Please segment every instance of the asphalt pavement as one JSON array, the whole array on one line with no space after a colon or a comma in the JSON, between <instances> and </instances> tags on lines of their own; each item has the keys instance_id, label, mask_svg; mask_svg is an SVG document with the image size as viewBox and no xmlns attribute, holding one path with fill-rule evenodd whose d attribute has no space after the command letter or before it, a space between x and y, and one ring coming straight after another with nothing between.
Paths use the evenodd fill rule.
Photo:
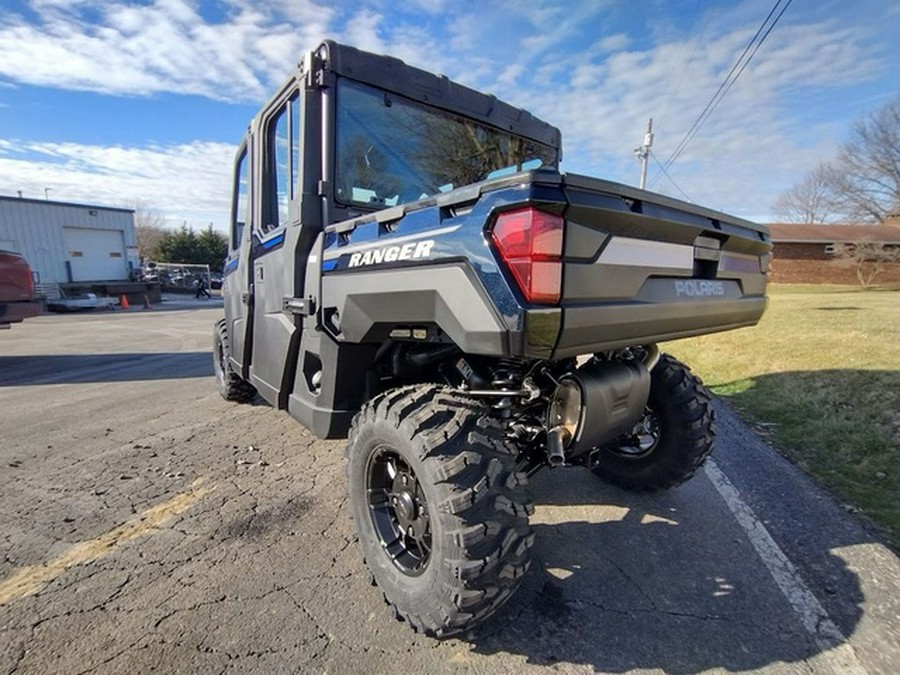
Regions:
<instances>
[{"instance_id":1,"label":"asphalt pavement","mask_svg":"<svg viewBox=\"0 0 900 675\"><path fill-rule=\"evenodd\" d=\"M727 407L717 404L719 439L713 461L689 483L659 496L633 495L604 484L582 469L545 470L530 485L536 503L534 561L517 595L483 627L461 639L436 640L417 635L395 620L366 574L346 512L343 441L319 441L291 419L261 402L245 405L224 402L215 391L210 350L213 323L221 314L221 300L185 300L153 309L37 317L0 334L0 673L285 672L645 672L895 673L900 657L900 562L878 535L747 429Z\"/></svg>"}]
</instances>

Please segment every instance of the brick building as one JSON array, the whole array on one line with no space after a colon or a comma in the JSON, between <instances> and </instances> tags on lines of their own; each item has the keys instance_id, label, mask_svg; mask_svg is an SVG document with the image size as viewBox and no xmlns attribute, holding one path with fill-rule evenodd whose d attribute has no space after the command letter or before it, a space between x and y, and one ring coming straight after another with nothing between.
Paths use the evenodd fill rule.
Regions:
<instances>
[{"instance_id":1,"label":"brick building","mask_svg":"<svg viewBox=\"0 0 900 675\"><path fill-rule=\"evenodd\" d=\"M840 255L842 248L849 244L870 243L900 249L900 222L896 218L883 225L820 225L798 224L770 224L771 237L774 245L769 279L774 282L793 283L812 283L859 284L856 262ZM875 279L876 284L900 284L900 262L884 264L884 270Z\"/></svg>"}]
</instances>

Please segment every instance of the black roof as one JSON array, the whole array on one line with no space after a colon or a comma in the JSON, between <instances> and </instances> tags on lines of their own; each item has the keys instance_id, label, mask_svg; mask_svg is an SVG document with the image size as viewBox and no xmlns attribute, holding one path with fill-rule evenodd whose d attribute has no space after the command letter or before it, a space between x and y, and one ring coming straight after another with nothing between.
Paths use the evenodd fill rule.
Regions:
<instances>
[{"instance_id":1,"label":"black roof","mask_svg":"<svg viewBox=\"0 0 900 675\"><path fill-rule=\"evenodd\" d=\"M451 80L443 75L437 75L407 64L401 60L394 57L367 52L326 39L316 51L317 56L324 61L326 68L339 75L378 87L406 97L540 142L560 150L562 143L559 129L538 118L526 110L517 108L498 99L494 95L482 93Z\"/></svg>"}]
</instances>

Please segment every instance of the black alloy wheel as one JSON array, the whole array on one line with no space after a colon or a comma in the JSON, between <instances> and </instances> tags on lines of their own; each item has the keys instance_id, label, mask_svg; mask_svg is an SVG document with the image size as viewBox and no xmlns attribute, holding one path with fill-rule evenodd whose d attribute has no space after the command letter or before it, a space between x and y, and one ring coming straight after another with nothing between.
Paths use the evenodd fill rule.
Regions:
<instances>
[{"instance_id":1,"label":"black alloy wheel","mask_svg":"<svg viewBox=\"0 0 900 675\"><path fill-rule=\"evenodd\" d=\"M636 460L646 457L654 452L662 434L660 419L653 409L647 406L642 417L635 425L627 439L619 445L609 447L608 452L627 460Z\"/></svg>"},{"instance_id":2,"label":"black alloy wheel","mask_svg":"<svg viewBox=\"0 0 900 675\"><path fill-rule=\"evenodd\" d=\"M419 576L429 564L432 548L430 517L427 501L414 471L395 450L387 446L381 446L371 455L367 472L367 484L368 504L373 527L385 552L397 568L405 574L412 576Z\"/></svg>"},{"instance_id":3,"label":"black alloy wheel","mask_svg":"<svg viewBox=\"0 0 900 675\"><path fill-rule=\"evenodd\" d=\"M628 436L601 447L592 456L591 470L594 474L606 481L632 491L649 492L667 489L683 483L695 474L712 451L715 434L714 412L709 394L699 379L684 365L669 355L663 354L652 372L649 399L645 413Z\"/></svg>"},{"instance_id":4,"label":"black alloy wheel","mask_svg":"<svg viewBox=\"0 0 900 675\"><path fill-rule=\"evenodd\" d=\"M526 492L527 476L517 469L518 449L509 441L503 421L494 419L488 406L435 385L414 385L384 392L365 404L354 419L347 445L349 506L363 558L395 617L406 621L416 631L441 637L463 633L497 611L516 590L529 566L534 534L527 521L534 508Z\"/></svg>"}]
</instances>

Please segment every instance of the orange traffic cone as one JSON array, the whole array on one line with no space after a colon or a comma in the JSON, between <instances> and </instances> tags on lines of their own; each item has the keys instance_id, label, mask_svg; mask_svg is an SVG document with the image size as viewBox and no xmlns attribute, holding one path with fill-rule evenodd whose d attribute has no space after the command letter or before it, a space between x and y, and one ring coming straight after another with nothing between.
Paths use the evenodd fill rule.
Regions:
<instances>
[{"instance_id":1,"label":"orange traffic cone","mask_svg":"<svg viewBox=\"0 0 900 675\"><path fill-rule=\"evenodd\" d=\"M123 309L130 309L130 305L128 301L127 296L126 294L122 294L121 297L120 304L120 308Z\"/></svg>"},{"instance_id":2,"label":"orange traffic cone","mask_svg":"<svg viewBox=\"0 0 900 675\"><path fill-rule=\"evenodd\" d=\"M143 309L151 309L151 305L147 294L143 294Z\"/></svg>"}]
</instances>

